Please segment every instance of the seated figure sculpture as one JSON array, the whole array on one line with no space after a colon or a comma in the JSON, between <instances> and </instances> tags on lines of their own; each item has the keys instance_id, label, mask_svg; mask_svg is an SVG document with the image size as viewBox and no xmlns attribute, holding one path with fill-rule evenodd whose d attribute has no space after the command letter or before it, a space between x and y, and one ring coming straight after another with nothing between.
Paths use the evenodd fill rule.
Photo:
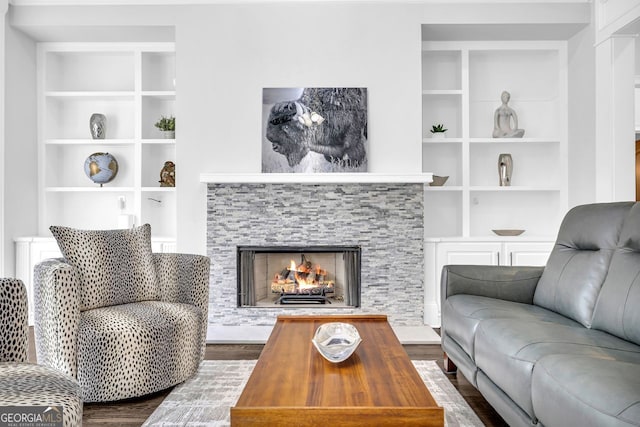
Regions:
<instances>
[{"instance_id":1,"label":"seated figure sculpture","mask_svg":"<svg viewBox=\"0 0 640 427\"><path fill-rule=\"evenodd\" d=\"M508 91L503 91L501 97L502 105L496 109L494 116L494 129L492 135L495 138L522 138L524 134L524 129L518 129L518 119L515 111L507 105L510 99L510 95ZM511 121L513 118L513 126L512 128Z\"/></svg>"}]
</instances>

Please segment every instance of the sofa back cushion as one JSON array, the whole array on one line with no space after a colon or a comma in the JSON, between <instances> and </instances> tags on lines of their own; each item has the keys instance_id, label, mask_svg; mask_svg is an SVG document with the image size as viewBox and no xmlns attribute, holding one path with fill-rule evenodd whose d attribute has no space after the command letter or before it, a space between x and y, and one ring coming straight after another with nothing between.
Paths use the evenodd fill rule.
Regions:
<instances>
[{"instance_id":1,"label":"sofa back cushion","mask_svg":"<svg viewBox=\"0 0 640 427\"><path fill-rule=\"evenodd\" d=\"M620 237L619 246L613 254L607 277L600 292L594 311L592 327L612 334L640 345L640 203L636 203L631 210L625 222Z\"/></svg>"},{"instance_id":2,"label":"sofa back cushion","mask_svg":"<svg viewBox=\"0 0 640 427\"><path fill-rule=\"evenodd\" d=\"M587 327L591 326L594 307L601 287L605 279L613 253L617 245L624 221L632 206L632 202L594 204L575 207L568 212L561 225L556 243L534 294L534 304L548 309L570 318Z\"/></svg>"},{"instance_id":3,"label":"sofa back cushion","mask_svg":"<svg viewBox=\"0 0 640 427\"><path fill-rule=\"evenodd\" d=\"M94 308L159 299L160 293L155 267L153 262L151 246L151 229L149 223L136 228L119 230L80 230L59 226L49 227L57 242L66 261L77 269L80 277L80 307L82 311Z\"/></svg>"}]
</instances>

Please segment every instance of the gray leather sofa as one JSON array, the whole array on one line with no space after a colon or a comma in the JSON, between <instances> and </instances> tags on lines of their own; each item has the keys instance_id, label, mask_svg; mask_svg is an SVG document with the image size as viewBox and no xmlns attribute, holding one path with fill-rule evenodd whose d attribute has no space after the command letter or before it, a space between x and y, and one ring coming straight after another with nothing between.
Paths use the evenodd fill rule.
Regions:
<instances>
[{"instance_id":1,"label":"gray leather sofa","mask_svg":"<svg viewBox=\"0 0 640 427\"><path fill-rule=\"evenodd\" d=\"M545 267L446 266L442 273L442 347L445 352L445 365L448 370L458 369L511 426L640 426L640 202L583 205L570 210L563 221L555 246Z\"/></svg>"}]
</instances>

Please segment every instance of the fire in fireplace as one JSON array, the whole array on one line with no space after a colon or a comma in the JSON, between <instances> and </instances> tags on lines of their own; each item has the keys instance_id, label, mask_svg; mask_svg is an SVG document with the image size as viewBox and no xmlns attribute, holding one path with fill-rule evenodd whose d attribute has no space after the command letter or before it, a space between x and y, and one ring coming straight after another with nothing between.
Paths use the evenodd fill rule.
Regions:
<instances>
[{"instance_id":1,"label":"fire in fireplace","mask_svg":"<svg viewBox=\"0 0 640 427\"><path fill-rule=\"evenodd\" d=\"M285 246L287 247L238 247L238 307L274 307L274 305L320 304L324 305L356 307L360 306L360 247L333 246L297 247Z\"/></svg>"}]
</instances>

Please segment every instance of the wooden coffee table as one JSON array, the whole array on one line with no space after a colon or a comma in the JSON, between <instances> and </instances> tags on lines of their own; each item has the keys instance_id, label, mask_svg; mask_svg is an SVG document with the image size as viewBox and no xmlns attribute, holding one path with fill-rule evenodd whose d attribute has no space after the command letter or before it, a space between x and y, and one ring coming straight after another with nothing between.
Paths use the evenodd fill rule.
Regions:
<instances>
[{"instance_id":1,"label":"wooden coffee table","mask_svg":"<svg viewBox=\"0 0 640 427\"><path fill-rule=\"evenodd\" d=\"M355 315L351 316L280 316L236 405L231 408L231 426L444 426L444 410L437 405L391 328L385 315ZM363 341L351 357L338 365L325 360L314 347L311 340L317 328L323 323L336 321L354 324Z\"/></svg>"}]
</instances>

